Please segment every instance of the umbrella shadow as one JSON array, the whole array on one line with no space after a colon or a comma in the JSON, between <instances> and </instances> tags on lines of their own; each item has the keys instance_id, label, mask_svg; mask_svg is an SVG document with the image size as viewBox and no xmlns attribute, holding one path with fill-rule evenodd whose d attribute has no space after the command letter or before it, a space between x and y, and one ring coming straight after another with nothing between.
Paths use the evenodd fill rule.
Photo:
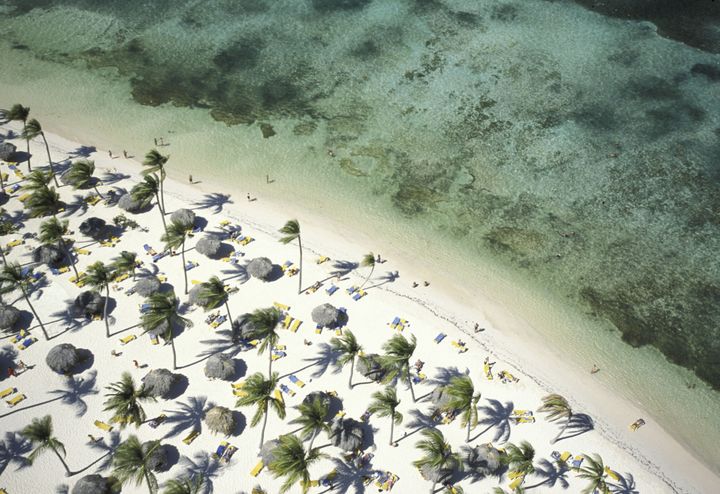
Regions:
<instances>
[{"instance_id":1,"label":"umbrella shadow","mask_svg":"<svg viewBox=\"0 0 720 494\"><path fill-rule=\"evenodd\" d=\"M189 385L189 379L183 374L175 374L176 377L174 381L168 394L166 399L171 400L175 400L184 394L187 389Z\"/></svg>"},{"instance_id":2,"label":"umbrella shadow","mask_svg":"<svg viewBox=\"0 0 720 494\"><path fill-rule=\"evenodd\" d=\"M174 465L178 463L180 459L180 455L178 450L176 446L169 444L162 444L162 448L164 449L166 456L166 460L158 470L157 469L158 473L165 472L169 471Z\"/></svg>"},{"instance_id":3,"label":"umbrella shadow","mask_svg":"<svg viewBox=\"0 0 720 494\"><path fill-rule=\"evenodd\" d=\"M222 212L224 207L229 204L233 204L233 201L230 195L218 193L207 193L198 201L191 204L195 207L191 209L210 209L216 214Z\"/></svg>"},{"instance_id":4,"label":"umbrella shadow","mask_svg":"<svg viewBox=\"0 0 720 494\"><path fill-rule=\"evenodd\" d=\"M304 359L302 360L309 363L309 364L279 377L284 378L297 373L301 372L310 368L317 367L311 374L311 377L318 378L324 375L330 366L332 366L336 369L339 367L337 362L340 356L340 353L327 343L321 343L319 346L319 350L314 357ZM333 373L338 373L335 369Z\"/></svg>"},{"instance_id":5,"label":"umbrella shadow","mask_svg":"<svg viewBox=\"0 0 720 494\"><path fill-rule=\"evenodd\" d=\"M364 478L372 474L373 470L370 466L369 462L363 464L352 462L347 462L338 458L331 458L335 466L334 469L336 473L332 482L334 487L333 490L341 494L346 493L353 489L354 493L364 493L366 490L364 483Z\"/></svg>"},{"instance_id":6,"label":"umbrella shadow","mask_svg":"<svg viewBox=\"0 0 720 494\"><path fill-rule=\"evenodd\" d=\"M116 430L111 432L107 438L103 437L98 441L91 442L89 445L91 449L98 450L104 454L102 456L82 470L83 471L93 465L96 465L95 472L101 472L111 467L113 456L118 447L123 442L119 431Z\"/></svg>"},{"instance_id":7,"label":"umbrella shadow","mask_svg":"<svg viewBox=\"0 0 720 494\"><path fill-rule=\"evenodd\" d=\"M202 423L205 413L214 406L214 403L209 401L207 397L203 396L189 397L185 403L181 403L177 409L173 410L163 410L170 414L165 421L165 424L171 425L171 429L162 438L174 437L186 431L194 431L192 430L202 431Z\"/></svg>"},{"instance_id":8,"label":"umbrella shadow","mask_svg":"<svg viewBox=\"0 0 720 494\"><path fill-rule=\"evenodd\" d=\"M388 271L383 275L378 278L379 282L365 288L366 291L386 284L395 282L399 278L399 274L392 272Z\"/></svg>"},{"instance_id":9,"label":"umbrella shadow","mask_svg":"<svg viewBox=\"0 0 720 494\"><path fill-rule=\"evenodd\" d=\"M204 480L204 486L200 492L203 494L209 494L214 492L214 482L223 472L223 465L218 460L213 458L209 453L203 451L194 453L192 459L185 455L180 461L181 467L185 476L190 477L201 475Z\"/></svg>"},{"instance_id":10,"label":"umbrella shadow","mask_svg":"<svg viewBox=\"0 0 720 494\"><path fill-rule=\"evenodd\" d=\"M539 460L535 467L534 475L543 479L541 482L525 487L527 489L542 486L549 488L555 487L557 483L562 489L566 489L570 486L567 478L569 471L567 464L560 462L555 463L543 458Z\"/></svg>"},{"instance_id":11,"label":"umbrella shadow","mask_svg":"<svg viewBox=\"0 0 720 494\"><path fill-rule=\"evenodd\" d=\"M578 436L587 432L594 430L594 421L588 414L581 413L571 415L569 423L562 437L558 438L556 442Z\"/></svg>"},{"instance_id":12,"label":"umbrella shadow","mask_svg":"<svg viewBox=\"0 0 720 494\"><path fill-rule=\"evenodd\" d=\"M238 436L242 434L247 426L247 420L244 414L239 411L235 410L232 412L235 423L235 427L231 435L234 436Z\"/></svg>"},{"instance_id":13,"label":"umbrella shadow","mask_svg":"<svg viewBox=\"0 0 720 494\"><path fill-rule=\"evenodd\" d=\"M0 443L0 477L11 464L15 465L14 472L31 466L31 462L27 456L32 452L32 443L16 432L5 432L4 438Z\"/></svg>"},{"instance_id":14,"label":"umbrella shadow","mask_svg":"<svg viewBox=\"0 0 720 494\"><path fill-rule=\"evenodd\" d=\"M486 416L483 419L478 421L478 425L487 425L487 427L471 438L471 442L477 439L482 435L492 429L497 429L493 437L493 441L503 443L509 440L511 433L511 425L512 415L514 408L514 403L511 401L506 402L504 405L499 401L495 399L488 399L489 405L485 406L479 407L478 411Z\"/></svg>"},{"instance_id":15,"label":"umbrella shadow","mask_svg":"<svg viewBox=\"0 0 720 494\"><path fill-rule=\"evenodd\" d=\"M489 471L489 466L486 459L476 457L475 451L478 446L473 447L471 446L464 445L460 447L464 470L461 472L455 472L459 476L458 480L467 480L471 483L475 483L483 480L492 475ZM501 467L496 473L503 470Z\"/></svg>"},{"instance_id":16,"label":"umbrella shadow","mask_svg":"<svg viewBox=\"0 0 720 494\"><path fill-rule=\"evenodd\" d=\"M614 472L618 475L619 479L616 483L610 485L611 491L615 494L639 494L632 474L628 473L624 475Z\"/></svg>"},{"instance_id":17,"label":"umbrella shadow","mask_svg":"<svg viewBox=\"0 0 720 494\"><path fill-rule=\"evenodd\" d=\"M19 355L17 350L14 346L10 345L5 345L0 351L0 369L12 368L16 367L16 361ZM4 373L0 373L0 380L4 380L7 376L7 373L3 372Z\"/></svg>"}]
</instances>

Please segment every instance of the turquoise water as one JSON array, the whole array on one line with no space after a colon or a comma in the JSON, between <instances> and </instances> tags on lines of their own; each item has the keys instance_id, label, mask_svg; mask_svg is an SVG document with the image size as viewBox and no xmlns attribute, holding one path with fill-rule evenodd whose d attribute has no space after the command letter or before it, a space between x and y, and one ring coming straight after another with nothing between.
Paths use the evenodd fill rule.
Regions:
<instances>
[{"instance_id":1,"label":"turquoise water","mask_svg":"<svg viewBox=\"0 0 720 494\"><path fill-rule=\"evenodd\" d=\"M666 376L650 384L640 379L625 379L639 401L662 408L671 427L696 418L709 424L684 437L699 450L712 451L720 420L665 402L684 393L684 401L711 408L718 403L717 394L705 388L669 392L662 383L695 382L687 373L667 365L659 371L657 354L645 350L632 353L604 344L620 338L602 329L616 328L628 344L654 346L672 361L691 370L717 390L720 386L720 171L718 163L720 128L720 42L716 4L692 2L677 14L663 2L653 2L657 9L621 11L622 2L605 2L598 13L571 2L532 0L517 2L450 0L244 0L105 1L101 0L0 0L0 61L0 107L22 100L52 129L71 128L81 136L145 151L152 136L163 135L172 143L172 164L217 179L237 176L235 185L256 184L268 173L282 178L280 189L339 216L352 212L368 222L382 222L395 232L429 232L446 237L445 243L425 245L428 255L441 252L450 260L476 258L506 266L514 277L541 288L598 323L555 332L551 341L572 340L580 356L599 354L634 355L648 373Z\"/></svg>"}]
</instances>

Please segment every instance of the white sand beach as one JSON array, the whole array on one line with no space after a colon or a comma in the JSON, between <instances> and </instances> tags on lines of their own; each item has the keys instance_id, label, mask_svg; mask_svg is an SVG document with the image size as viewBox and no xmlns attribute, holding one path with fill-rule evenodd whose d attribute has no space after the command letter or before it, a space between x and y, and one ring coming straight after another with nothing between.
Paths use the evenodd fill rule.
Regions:
<instances>
[{"instance_id":1,"label":"white sand beach","mask_svg":"<svg viewBox=\"0 0 720 494\"><path fill-rule=\"evenodd\" d=\"M352 330L367 353L382 353L382 344L395 334L418 338L411 363L421 359L425 378L413 388L420 399L454 375L468 375L482 396L478 403L480 424L471 431L471 447L491 443L498 448L527 441L534 446L536 472L525 477L524 487L540 484L532 492L579 492L589 484L570 467L558 477L553 451L579 456L597 453L611 470L606 479L617 493L712 493L720 489L720 478L652 419L652 410L620 398L588 372L569 365L552 349L542 344L542 336L511 305L461 285L404 255L403 245L379 245L376 236L313 214L293 201L270 201L261 190L240 189L231 178L228 182L191 184L171 172L164 184L167 214L181 208L193 209L203 230L187 240L186 259L199 264L188 272L188 280L206 281L215 274L236 290L228 298L233 318L278 303L288 306L287 314L303 322L297 331L278 330L285 355L272 363L290 394L283 394L288 416L283 421L270 411L265 440L297 430L295 408L309 392L336 391L346 417L360 420L374 394L387 386L369 382L348 389L349 366L337 371L327 350L334 328L317 333L310 312L324 302L347 309L347 324L338 332ZM268 356L252 349L235 353L235 380L209 380L203 372L206 356L230 345L221 333L230 329L228 321L214 329L204 321L209 314L198 307L184 314L194 325L175 336L178 369L173 371L170 345L154 345L138 325L143 298L125 293L135 284L128 278L111 291L111 338L106 338L103 320L70 324L60 316L82 290L70 282L72 271L55 276L44 266L37 266L47 282L31 294L31 300L53 339L46 341L34 320L30 332L38 340L15 357L33 368L2 380L0 389L12 387L27 398L0 414L7 448L14 435L38 416L52 415L55 437L64 444L70 469L79 473L67 479L58 458L46 452L30 467L19 459L31 450L20 447L0 476L0 485L8 494L53 492L60 483L72 487L78 479L88 474L112 475L112 460L104 454L132 433L144 441L159 439L170 448L170 468L156 475L162 490L167 480L200 471L215 493L249 492L256 484L275 494L284 482L266 468L255 478L249 472L257 465L261 426L250 427L255 408L237 407L231 384L258 372L267 374ZM311 492L376 492L375 483L363 487L362 477L381 471L398 476L392 492L408 493L431 488L411 462L422 457L416 446L422 428L431 424L432 402L423 398L414 403L407 387L401 382L396 388L404 421L395 427L396 448L389 445L390 418L369 417L365 451L374 455L363 470L347 464L337 446L321 448L327 456L311 466L311 479L320 479L335 469L334 487L312 487ZM68 205L59 218L68 220L77 245L90 253L76 257L80 272L96 261L109 262L122 251L136 252L146 268L165 277L181 301L186 302L181 257L168 255L154 263L142 248L147 243L160 253L163 226L156 206L138 215L124 214L148 231L125 229L113 247L102 246L79 233L80 223L93 216L108 222L124 211L104 204L74 208L95 192L63 186L57 190ZM146 424L105 432L94 425L96 419L110 424L111 414L102 410L107 386L129 370L138 384L148 371L164 367L187 378L187 385L176 398L143 403L148 419L164 414L168 418L155 429ZM303 288L322 281L317 292L298 294L298 275L264 282L246 275L243 266L256 257L267 257L278 267L288 260L298 266L298 243L282 244L278 230L289 219L297 219L303 232ZM110 158L103 148L90 153L103 194L114 188L130 189L141 180L142 156L153 147L151 138L146 150L131 151L132 158ZM74 376L82 393L57 393L68 388L67 377L52 372L44 361L49 350L60 342L91 351L93 358L87 369ZM238 265L210 259L194 250L195 243L210 232L222 233L221 221L239 226L241 235L255 239L246 245L223 240L238 253ZM559 393L567 399L577 417L587 414L593 427L569 429L566 437L551 445L564 422L550 422L537 410L548 393ZM235 433L227 437L210 433L201 417L211 404L228 407L240 417ZM454 478L466 493L485 493L512 484L507 472L473 480L467 471ZM58 135L46 134L54 163L67 163L74 151L93 142L71 142ZM363 283L371 268L356 265L371 250L387 261L376 266L363 297L355 301L346 289ZM458 419L436 425L457 453L465 445L465 429ZM30 238L7 253L8 260L27 266L38 240ZM37 229L44 218L22 219L22 230L2 238L3 246ZM239 448L227 463L209 457L223 440ZM47 165L42 139L30 142L34 169ZM20 189L2 207L15 218L21 217ZM517 423L510 416L515 409L531 411L535 422ZM4 295L4 302L28 310L18 291ZM148 492L147 486L126 483L122 493ZM486 378L483 359L494 362L492 381ZM408 321L401 332L389 326L395 317ZM197 427L202 433L189 445L182 440ZM633 433L627 426L640 417L647 423ZM19 181L5 164L1 171L9 173L8 186ZM509 372L517 381L501 382L500 371ZM22 130L14 123L2 127L2 132ZM327 445L327 436L321 433L314 446ZM133 334L138 337L124 346L119 340ZM304 382L303 388L289 380L291 373ZM26 143L17 137L11 141L22 151ZM434 341L439 332L447 335L439 344ZM339 289L331 296L325 290L334 285ZM13 346L7 335L0 346ZM303 492L299 483L288 492ZM356 371L355 383L366 380ZM465 350L452 345L463 340ZM91 443L88 434L102 439ZM475 333L475 323L486 330ZM320 255L330 259L318 265ZM26 174L26 164L16 166Z\"/></svg>"}]
</instances>

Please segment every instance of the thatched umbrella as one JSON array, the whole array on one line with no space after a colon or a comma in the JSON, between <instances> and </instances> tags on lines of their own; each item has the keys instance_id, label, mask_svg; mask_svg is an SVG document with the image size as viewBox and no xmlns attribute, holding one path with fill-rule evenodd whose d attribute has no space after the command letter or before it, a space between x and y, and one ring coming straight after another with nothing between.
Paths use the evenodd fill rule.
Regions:
<instances>
[{"instance_id":1,"label":"thatched umbrella","mask_svg":"<svg viewBox=\"0 0 720 494\"><path fill-rule=\"evenodd\" d=\"M222 246L221 240L211 234L200 239L196 244L195 248L197 252L204 255L209 258L217 258L221 252Z\"/></svg>"},{"instance_id":2,"label":"thatched umbrella","mask_svg":"<svg viewBox=\"0 0 720 494\"><path fill-rule=\"evenodd\" d=\"M55 245L45 244L35 248L32 252L32 258L35 263L40 263L45 264L49 267L54 268L60 267L65 261L65 255L63 251Z\"/></svg>"},{"instance_id":3,"label":"thatched umbrella","mask_svg":"<svg viewBox=\"0 0 720 494\"><path fill-rule=\"evenodd\" d=\"M168 398L174 385L179 377L167 369L161 368L151 370L143 379L144 386L151 396L157 397Z\"/></svg>"},{"instance_id":4,"label":"thatched umbrella","mask_svg":"<svg viewBox=\"0 0 720 494\"><path fill-rule=\"evenodd\" d=\"M104 219L93 217L86 220L81 223L78 229L82 234L92 238L96 239L100 238L104 236L106 231L106 223Z\"/></svg>"},{"instance_id":5,"label":"thatched umbrella","mask_svg":"<svg viewBox=\"0 0 720 494\"><path fill-rule=\"evenodd\" d=\"M203 290L203 285L198 284L191 289L188 294L188 302L193 305L196 305L203 308L207 305L207 301L203 301L200 296Z\"/></svg>"},{"instance_id":6,"label":"thatched umbrella","mask_svg":"<svg viewBox=\"0 0 720 494\"><path fill-rule=\"evenodd\" d=\"M250 318L251 314L249 313L244 313L235 319L233 326L233 340L250 340L254 338L254 334L256 329L252 322Z\"/></svg>"},{"instance_id":7,"label":"thatched umbrella","mask_svg":"<svg viewBox=\"0 0 720 494\"><path fill-rule=\"evenodd\" d=\"M98 291L83 291L76 298L74 302L74 306L77 311L85 316L90 317L103 314L105 298Z\"/></svg>"},{"instance_id":8,"label":"thatched umbrella","mask_svg":"<svg viewBox=\"0 0 720 494\"><path fill-rule=\"evenodd\" d=\"M439 385L432 392L430 397L431 401L436 408L442 410L446 408L451 400L451 396L447 392L447 387Z\"/></svg>"},{"instance_id":9,"label":"thatched umbrella","mask_svg":"<svg viewBox=\"0 0 720 494\"><path fill-rule=\"evenodd\" d=\"M335 327L339 321L340 313L332 304L325 303L312 310L312 317L313 321L320 326L330 328Z\"/></svg>"},{"instance_id":10,"label":"thatched umbrella","mask_svg":"<svg viewBox=\"0 0 720 494\"><path fill-rule=\"evenodd\" d=\"M155 276L147 276L137 281L134 287L135 292L144 297L148 297L160 291L161 283L159 279Z\"/></svg>"},{"instance_id":11,"label":"thatched umbrella","mask_svg":"<svg viewBox=\"0 0 720 494\"><path fill-rule=\"evenodd\" d=\"M92 474L81 478L72 489L71 494L111 494L112 490L111 482L107 479L97 474Z\"/></svg>"},{"instance_id":12,"label":"thatched umbrella","mask_svg":"<svg viewBox=\"0 0 720 494\"><path fill-rule=\"evenodd\" d=\"M11 143L7 142L2 142L0 145L0 160L6 161L8 162L13 161L14 156L16 151L16 146Z\"/></svg>"},{"instance_id":13,"label":"thatched umbrella","mask_svg":"<svg viewBox=\"0 0 720 494\"><path fill-rule=\"evenodd\" d=\"M441 468L426 464L419 468L422 477L426 480L436 483L443 483L451 478L454 472L454 468Z\"/></svg>"},{"instance_id":14,"label":"thatched umbrella","mask_svg":"<svg viewBox=\"0 0 720 494\"><path fill-rule=\"evenodd\" d=\"M63 343L55 346L49 351L46 357L46 363L53 371L59 374L66 374L72 370L80 361L80 357L76 348L71 344L67 343Z\"/></svg>"},{"instance_id":15,"label":"thatched umbrella","mask_svg":"<svg viewBox=\"0 0 720 494\"><path fill-rule=\"evenodd\" d=\"M384 376L385 372L380 363L379 355L375 354L368 354L358 359L357 358L356 369L360 374L373 381L380 382Z\"/></svg>"},{"instance_id":16,"label":"thatched umbrella","mask_svg":"<svg viewBox=\"0 0 720 494\"><path fill-rule=\"evenodd\" d=\"M235 361L229 356L220 353L212 356L207 360L204 370L206 376L211 379L232 380L235 374Z\"/></svg>"},{"instance_id":17,"label":"thatched umbrella","mask_svg":"<svg viewBox=\"0 0 720 494\"><path fill-rule=\"evenodd\" d=\"M261 257L253 259L249 262L246 269L249 274L255 278L262 279L260 280L266 281L269 277L273 269L272 261L265 257Z\"/></svg>"},{"instance_id":18,"label":"thatched umbrella","mask_svg":"<svg viewBox=\"0 0 720 494\"><path fill-rule=\"evenodd\" d=\"M20 317L21 313L20 310L8 305L0 305L0 330L5 330L12 329Z\"/></svg>"},{"instance_id":19,"label":"thatched umbrella","mask_svg":"<svg viewBox=\"0 0 720 494\"><path fill-rule=\"evenodd\" d=\"M175 211L171 215L171 222L179 223L187 228L192 228L194 224L195 220L195 214L192 210L182 208Z\"/></svg>"},{"instance_id":20,"label":"thatched umbrella","mask_svg":"<svg viewBox=\"0 0 720 494\"><path fill-rule=\"evenodd\" d=\"M363 424L351 418L336 418L331 424L331 429L329 435L330 442L335 446L340 448L345 451L355 451L362 448L364 440L364 431Z\"/></svg>"},{"instance_id":21,"label":"thatched umbrella","mask_svg":"<svg viewBox=\"0 0 720 494\"><path fill-rule=\"evenodd\" d=\"M489 443L473 447L464 447L464 460L466 471L471 472L476 475L488 476L496 474L503 466L501 459L502 454Z\"/></svg>"},{"instance_id":22,"label":"thatched umbrella","mask_svg":"<svg viewBox=\"0 0 720 494\"><path fill-rule=\"evenodd\" d=\"M274 461L274 452L275 448L279 445L280 441L277 439L267 440L262 446L259 455L265 465L268 465Z\"/></svg>"},{"instance_id":23,"label":"thatched umbrella","mask_svg":"<svg viewBox=\"0 0 720 494\"><path fill-rule=\"evenodd\" d=\"M164 470L168 467L168 452L165 445L160 444L149 456L146 460L146 463L149 469L156 472ZM141 448L145 454L159 441L149 441L142 444Z\"/></svg>"},{"instance_id":24,"label":"thatched umbrella","mask_svg":"<svg viewBox=\"0 0 720 494\"><path fill-rule=\"evenodd\" d=\"M220 432L227 436L234 432L236 424L233 412L228 408L221 406L216 406L206 412L204 419L207 426L213 432Z\"/></svg>"},{"instance_id":25,"label":"thatched umbrella","mask_svg":"<svg viewBox=\"0 0 720 494\"><path fill-rule=\"evenodd\" d=\"M319 398L324 407L328 410L328 413L324 420L328 420L331 418L332 412L330 409L332 398L327 392L321 391L315 391L308 394L303 398L302 402L305 406L311 403L317 398Z\"/></svg>"},{"instance_id":26,"label":"thatched umbrella","mask_svg":"<svg viewBox=\"0 0 720 494\"><path fill-rule=\"evenodd\" d=\"M118 201L118 206L122 209L130 213L137 213L141 211L144 206L142 202L133 198L130 192L126 192L128 193L123 194Z\"/></svg>"}]
</instances>

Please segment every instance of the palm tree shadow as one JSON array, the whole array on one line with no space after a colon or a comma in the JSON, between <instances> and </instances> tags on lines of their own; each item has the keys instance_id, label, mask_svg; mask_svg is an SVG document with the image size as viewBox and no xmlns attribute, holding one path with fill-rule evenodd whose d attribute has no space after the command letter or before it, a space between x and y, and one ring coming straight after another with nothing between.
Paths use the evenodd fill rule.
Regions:
<instances>
[{"instance_id":1,"label":"palm tree shadow","mask_svg":"<svg viewBox=\"0 0 720 494\"><path fill-rule=\"evenodd\" d=\"M394 272L388 271L383 275L376 279L381 281L365 288L367 290L381 286L390 283L394 282L400 277Z\"/></svg>"},{"instance_id":2,"label":"palm tree shadow","mask_svg":"<svg viewBox=\"0 0 720 494\"><path fill-rule=\"evenodd\" d=\"M611 489L614 494L639 494L635 483L634 478L631 473L626 473L624 476L616 472L619 478L616 484L611 484Z\"/></svg>"},{"instance_id":3,"label":"palm tree shadow","mask_svg":"<svg viewBox=\"0 0 720 494\"><path fill-rule=\"evenodd\" d=\"M477 439L486 432L494 428L497 430L493 438L493 442L499 442L503 443L509 440L511 433L511 418L514 407L514 403L511 401L506 402L505 405L494 399L488 399L489 406L485 406L479 407L478 411L487 416L477 423L488 426L472 438L471 442Z\"/></svg>"},{"instance_id":4,"label":"palm tree shadow","mask_svg":"<svg viewBox=\"0 0 720 494\"><path fill-rule=\"evenodd\" d=\"M333 492L337 492L341 494L349 492L351 488L356 493L363 493L366 489L364 483L363 478L372 474L372 470L369 463L361 465L353 462L347 462L338 458L334 458L331 460L335 465L335 470L336 474L333 480Z\"/></svg>"},{"instance_id":5,"label":"palm tree shadow","mask_svg":"<svg viewBox=\"0 0 720 494\"><path fill-rule=\"evenodd\" d=\"M333 262L333 269L330 273L334 276L340 277L348 275L351 272L356 269L359 265L357 262L341 260Z\"/></svg>"},{"instance_id":6,"label":"palm tree shadow","mask_svg":"<svg viewBox=\"0 0 720 494\"><path fill-rule=\"evenodd\" d=\"M202 475L205 482L202 494L209 494L214 492L214 487L213 480L220 476L224 471L220 462L212 457L209 453L200 451L194 454L192 459L185 456L180 460L185 475L189 477L198 475Z\"/></svg>"},{"instance_id":7,"label":"palm tree shadow","mask_svg":"<svg viewBox=\"0 0 720 494\"><path fill-rule=\"evenodd\" d=\"M224 282L234 279L238 279L239 283L246 283L249 279L249 275L247 271L246 265L237 263L235 264L230 264L231 268L221 270L221 273L227 276L221 280Z\"/></svg>"},{"instance_id":8,"label":"palm tree shadow","mask_svg":"<svg viewBox=\"0 0 720 494\"><path fill-rule=\"evenodd\" d=\"M230 204L234 204L230 196L230 195L218 193L208 193L210 194L205 194L201 200L193 203L194 209L212 209L212 212L216 214L222 212L225 205Z\"/></svg>"},{"instance_id":9,"label":"palm tree shadow","mask_svg":"<svg viewBox=\"0 0 720 494\"><path fill-rule=\"evenodd\" d=\"M444 367L437 370L435 377L428 379L428 385L444 386L448 385L452 379L452 378L457 377L465 376L469 373L466 371L461 371L456 367Z\"/></svg>"},{"instance_id":10,"label":"palm tree shadow","mask_svg":"<svg viewBox=\"0 0 720 494\"><path fill-rule=\"evenodd\" d=\"M118 172L113 172L107 171L98 179L105 185L110 185L115 184L122 181L122 180L129 179L130 175Z\"/></svg>"},{"instance_id":11,"label":"palm tree shadow","mask_svg":"<svg viewBox=\"0 0 720 494\"><path fill-rule=\"evenodd\" d=\"M230 329L224 329L213 332L217 338L206 340L201 340L200 343L209 347L195 355L201 359L194 363L198 363L217 353L226 353L228 356L233 357L237 356L240 352L244 351L242 346L234 341L233 331Z\"/></svg>"},{"instance_id":12,"label":"palm tree shadow","mask_svg":"<svg viewBox=\"0 0 720 494\"><path fill-rule=\"evenodd\" d=\"M406 424L408 428L413 428L412 432L405 432L402 437L395 439L395 442L399 442L408 438L424 429L433 428L438 424L431 418L431 415L418 409L414 409L409 412L412 418L412 420Z\"/></svg>"},{"instance_id":13,"label":"palm tree shadow","mask_svg":"<svg viewBox=\"0 0 720 494\"><path fill-rule=\"evenodd\" d=\"M57 401L62 401L63 403L77 408L76 415L79 417L85 414L87 410L87 405L83 399L84 396L98 394L97 388L95 390L96 375L96 371L91 371L87 380L80 377L70 377L65 380L65 389L51 390L50 394L56 397L15 409L0 416L2 418L27 410L39 407Z\"/></svg>"},{"instance_id":14,"label":"palm tree shadow","mask_svg":"<svg viewBox=\"0 0 720 494\"><path fill-rule=\"evenodd\" d=\"M191 431L195 430L202 431L202 421L206 411L214 406L214 402L209 402L207 397L202 396L188 398L186 403L181 403L178 409L172 410L164 410L170 414L165 420L165 424L172 426L170 430L162 437L167 438L176 436L187 430Z\"/></svg>"},{"instance_id":15,"label":"palm tree shadow","mask_svg":"<svg viewBox=\"0 0 720 494\"><path fill-rule=\"evenodd\" d=\"M74 304L74 300L70 299L65 301L66 308L62 310L50 314L53 318L57 318L50 322L54 323L58 322L64 324L66 330L76 330L81 329L89 323L87 319L78 309Z\"/></svg>"},{"instance_id":16,"label":"palm tree shadow","mask_svg":"<svg viewBox=\"0 0 720 494\"><path fill-rule=\"evenodd\" d=\"M567 464L560 462L554 463L544 458L539 460L537 465L535 467L534 475L543 478L541 482L524 488L527 489L541 486L546 486L547 488L551 488L558 484L561 488L566 489L570 486L567 477L569 470Z\"/></svg>"},{"instance_id":17,"label":"palm tree shadow","mask_svg":"<svg viewBox=\"0 0 720 494\"><path fill-rule=\"evenodd\" d=\"M77 214L80 216L84 216L88 212L89 206L82 195L74 194L71 202L65 202L65 210L62 216L67 217Z\"/></svg>"},{"instance_id":18,"label":"palm tree shadow","mask_svg":"<svg viewBox=\"0 0 720 494\"><path fill-rule=\"evenodd\" d=\"M585 433L594 430L594 421L589 415L582 413L572 414L568 425L563 436L556 441L557 443L561 440L568 439Z\"/></svg>"},{"instance_id":19,"label":"palm tree shadow","mask_svg":"<svg viewBox=\"0 0 720 494\"><path fill-rule=\"evenodd\" d=\"M310 376L314 378L318 378L325 374L327 370L331 365L334 366L333 372L337 374L337 361L340 355L333 347L326 343L321 343L319 346L320 350L315 357L308 358L302 360L311 363L280 376L281 379L316 366L319 367Z\"/></svg>"},{"instance_id":20,"label":"palm tree shadow","mask_svg":"<svg viewBox=\"0 0 720 494\"><path fill-rule=\"evenodd\" d=\"M68 153L69 158L89 158L93 153L97 152L96 146L85 146L83 145Z\"/></svg>"},{"instance_id":21,"label":"palm tree shadow","mask_svg":"<svg viewBox=\"0 0 720 494\"><path fill-rule=\"evenodd\" d=\"M26 457L32 450L32 443L16 432L6 432L4 438L0 443L0 477L10 464L16 464L15 472L31 466L31 461Z\"/></svg>"},{"instance_id":22,"label":"palm tree shadow","mask_svg":"<svg viewBox=\"0 0 720 494\"><path fill-rule=\"evenodd\" d=\"M104 453L100 458L89 465L80 471L84 471L91 466L96 465L95 472L101 472L111 467L113 456L116 450L121 443L122 442L120 432L116 430L110 433L107 440L103 437L100 441L91 442L89 446L93 449Z\"/></svg>"}]
</instances>

